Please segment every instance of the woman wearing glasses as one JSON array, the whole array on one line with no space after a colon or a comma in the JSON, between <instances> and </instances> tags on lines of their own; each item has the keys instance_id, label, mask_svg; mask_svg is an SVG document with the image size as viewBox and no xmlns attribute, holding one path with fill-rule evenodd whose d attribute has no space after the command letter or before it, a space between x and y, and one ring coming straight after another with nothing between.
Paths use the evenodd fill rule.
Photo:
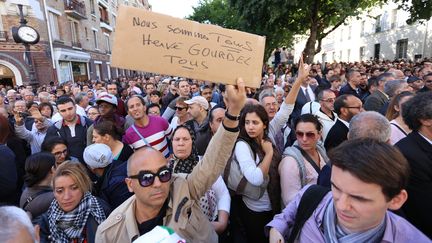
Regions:
<instances>
[{"instance_id":1,"label":"woman wearing glasses","mask_svg":"<svg viewBox=\"0 0 432 243\"><path fill-rule=\"evenodd\" d=\"M53 178L54 199L47 212L40 217L37 222L40 226L40 230L41 242L70 242L83 243L81 242L92 243L95 239L95 235L98 225L104 221L109 214L109 210L95 197L90 193L92 184L91 180L87 175L84 167L79 162L67 161L58 166Z\"/></svg>"},{"instance_id":2,"label":"woman wearing glasses","mask_svg":"<svg viewBox=\"0 0 432 243\"><path fill-rule=\"evenodd\" d=\"M183 124L187 121L190 120L190 116L187 111L188 107L188 105L184 101L188 99L184 97L180 97L176 100L176 104L175 108L176 110L175 115L172 120L170 126L174 129L178 126Z\"/></svg>"},{"instance_id":3,"label":"woman wearing glasses","mask_svg":"<svg viewBox=\"0 0 432 243\"><path fill-rule=\"evenodd\" d=\"M54 155L55 159L55 167L59 166L62 163L67 160L78 161L78 159L69 155L69 151L67 145L67 143L63 138L55 136L53 137L49 137L45 139L41 146L41 150L45 152L48 152Z\"/></svg>"},{"instance_id":4,"label":"woman wearing glasses","mask_svg":"<svg viewBox=\"0 0 432 243\"><path fill-rule=\"evenodd\" d=\"M309 114L305 114L300 116L295 123L295 133L297 140L292 147L288 147L284 150L283 157L284 157L279 165L280 183L281 183L282 199L285 206L293 200L298 191L306 185L311 184L316 184L319 172L328 161L325 149L320 140L322 131L322 125L319 121L316 116Z\"/></svg>"}]
</instances>

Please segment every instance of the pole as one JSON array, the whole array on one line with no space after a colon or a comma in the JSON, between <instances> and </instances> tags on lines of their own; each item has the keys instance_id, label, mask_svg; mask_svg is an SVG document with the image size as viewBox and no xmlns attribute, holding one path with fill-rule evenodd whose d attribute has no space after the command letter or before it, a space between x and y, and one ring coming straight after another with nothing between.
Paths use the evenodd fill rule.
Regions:
<instances>
[{"instance_id":1,"label":"pole","mask_svg":"<svg viewBox=\"0 0 432 243\"><path fill-rule=\"evenodd\" d=\"M29 84L32 86L36 86L38 85L38 81L36 79L35 70L33 65L33 61L31 55L30 49L30 45L28 44L24 44L25 50L25 52L26 62L29 67L29 76L30 80ZM23 5L21 4L16 5L18 6L20 17L20 22L21 26L23 26L27 24L27 20L24 18L23 9Z\"/></svg>"}]
</instances>

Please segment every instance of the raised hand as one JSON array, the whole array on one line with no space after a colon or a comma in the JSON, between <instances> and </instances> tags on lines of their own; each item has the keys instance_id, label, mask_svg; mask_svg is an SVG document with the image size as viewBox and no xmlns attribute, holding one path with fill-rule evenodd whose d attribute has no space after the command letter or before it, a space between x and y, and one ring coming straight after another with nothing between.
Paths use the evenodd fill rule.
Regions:
<instances>
[{"instance_id":1,"label":"raised hand","mask_svg":"<svg viewBox=\"0 0 432 243\"><path fill-rule=\"evenodd\" d=\"M308 76L310 71L311 67L310 65L304 63L303 59L303 55L301 55L300 58L299 63L298 76L298 80L304 81Z\"/></svg>"},{"instance_id":2,"label":"raised hand","mask_svg":"<svg viewBox=\"0 0 432 243\"><path fill-rule=\"evenodd\" d=\"M31 107L29 110L30 113L32 118L40 120L43 120L44 118L40 112L38 108L35 107Z\"/></svg>"},{"instance_id":3,"label":"raised hand","mask_svg":"<svg viewBox=\"0 0 432 243\"><path fill-rule=\"evenodd\" d=\"M226 86L226 105L228 108L229 113L232 115L239 115L246 102L247 97L246 96L246 91L245 84L242 78L238 78L237 81L237 86L229 85Z\"/></svg>"}]
</instances>

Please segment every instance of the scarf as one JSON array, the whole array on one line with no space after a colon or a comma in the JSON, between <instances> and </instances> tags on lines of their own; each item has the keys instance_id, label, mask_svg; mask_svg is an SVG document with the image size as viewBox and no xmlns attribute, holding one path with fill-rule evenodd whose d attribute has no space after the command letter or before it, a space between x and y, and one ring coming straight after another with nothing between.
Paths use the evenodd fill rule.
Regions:
<instances>
[{"instance_id":1,"label":"scarf","mask_svg":"<svg viewBox=\"0 0 432 243\"><path fill-rule=\"evenodd\" d=\"M174 135L176 131L180 128L186 128L189 132L192 142L192 150L190 155L185 159L179 159L174 155L173 157L174 173L183 173L190 174L195 166L198 164L199 160L198 154L195 143L195 139L196 139L194 130L190 126L184 125L180 125L174 130L173 135ZM210 188L200 199L200 206L203 213L210 221L214 221L217 217L218 210L217 209L217 200L215 192Z\"/></svg>"},{"instance_id":2,"label":"scarf","mask_svg":"<svg viewBox=\"0 0 432 243\"><path fill-rule=\"evenodd\" d=\"M52 240L54 242L71 242L72 239L78 239L78 242L83 242L86 236L82 235L82 232L85 226L90 215L91 214L97 222L99 224L105 220L106 216L103 210L96 197L92 196L90 192L86 192L80 202L76 209L70 212L66 213L61 209L57 201L58 200L53 200L48 210L48 219Z\"/></svg>"},{"instance_id":3,"label":"scarf","mask_svg":"<svg viewBox=\"0 0 432 243\"><path fill-rule=\"evenodd\" d=\"M173 135L174 135L179 128L184 128L188 130L191 137L192 143L192 150L190 155L185 159L180 159L175 156L175 154L173 155L174 169L174 173L185 173L190 174L199 161L198 153L196 147L195 142L196 138L194 130L190 126L184 125L180 125L174 130Z\"/></svg>"},{"instance_id":4,"label":"scarf","mask_svg":"<svg viewBox=\"0 0 432 243\"><path fill-rule=\"evenodd\" d=\"M364 232L352 233L351 234L347 233L341 228L337 222L337 218L336 213L334 207L334 203L332 199L328 204L324 216L324 223L323 221L324 230L325 242L330 243L349 243L353 242L360 243L377 243L381 242L386 226L386 218L377 226L371 229Z\"/></svg>"}]
</instances>

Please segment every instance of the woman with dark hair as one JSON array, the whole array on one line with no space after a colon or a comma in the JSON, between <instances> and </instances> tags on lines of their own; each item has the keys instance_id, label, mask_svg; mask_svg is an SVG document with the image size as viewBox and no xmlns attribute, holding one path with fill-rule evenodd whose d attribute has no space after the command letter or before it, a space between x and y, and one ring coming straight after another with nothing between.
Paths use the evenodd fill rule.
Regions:
<instances>
[{"instance_id":1,"label":"woman with dark hair","mask_svg":"<svg viewBox=\"0 0 432 243\"><path fill-rule=\"evenodd\" d=\"M95 240L95 236L98 225L104 221L109 213L109 209L105 208L103 203L91 194L92 183L86 172L85 168L80 162L67 161L58 166L53 177L53 183L54 199L46 213L42 214L37 220L37 224L40 225L40 234L41 242L62 242L93 243Z\"/></svg>"},{"instance_id":2,"label":"woman with dark hair","mask_svg":"<svg viewBox=\"0 0 432 243\"><path fill-rule=\"evenodd\" d=\"M55 156L55 168L65 161L67 160L78 161L78 159L69 155L69 152L67 143L63 138L55 136L51 137L49 137L45 139L41 146L41 151L49 152Z\"/></svg>"},{"instance_id":3,"label":"woman with dark hair","mask_svg":"<svg viewBox=\"0 0 432 243\"><path fill-rule=\"evenodd\" d=\"M402 114L402 105L407 101L411 99L414 95L412 92L405 91L392 98L387 110L386 114L386 118L390 121L391 126L391 130L390 143L393 145L403 138L404 138L412 131L406 124L403 119Z\"/></svg>"},{"instance_id":4,"label":"woman with dark hair","mask_svg":"<svg viewBox=\"0 0 432 243\"><path fill-rule=\"evenodd\" d=\"M329 161L324 147L321 141L322 125L316 116L309 114L305 114L300 116L295 123L295 134L297 139L293 146L288 147L284 150L282 162L279 165L279 170L282 193L282 199L285 206L293 200L298 191L305 186L309 184L316 184L319 173L324 166Z\"/></svg>"},{"instance_id":5,"label":"woman with dark hair","mask_svg":"<svg viewBox=\"0 0 432 243\"><path fill-rule=\"evenodd\" d=\"M277 167L280 161L280 156L268 137L269 119L264 107L258 104L247 104L242 111L239 124L240 130L239 138L235 145L234 151L232 157L233 161L230 163L238 163L241 171L248 183L258 187L265 187L266 189L261 197L257 200L244 195L239 198L234 198L233 207L238 207L238 210L233 208L232 212L236 211L239 215L233 218L238 218L239 222L244 228L248 242L264 242L268 241L264 234L263 227L272 219L273 215L280 211L280 189L279 178L277 172Z\"/></svg>"},{"instance_id":6,"label":"woman with dark hair","mask_svg":"<svg viewBox=\"0 0 432 243\"><path fill-rule=\"evenodd\" d=\"M215 230L219 235L223 233L227 227L230 208L230 196L227 188L221 176L217 180L201 199L200 202L201 209L204 214L211 222ZM174 130L172 138L173 157L172 164L174 173L185 173L190 174L195 166L199 163L199 158L195 143L195 134L192 128L184 125L180 125Z\"/></svg>"},{"instance_id":7,"label":"woman with dark hair","mask_svg":"<svg viewBox=\"0 0 432 243\"><path fill-rule=\"evenodd\" d=\"M112 159L122 161L127 161L134 151L130 146L126 144L121 141L123 132L121 128L117 127L113 122L109 121L103 121L94 125L93 134L93 143L100 143L105 144L110 147L114 158Z\"/></svg>"},{"instance_id":8,"label":"woman with dark hair","mask_svg":"<svg viewBox=\"0 0 432 243\"><path fill-rule=\"evenodd\" d=\"M39 152L28 157L25 164L25 170L24 181L27 188L24 190L20 200L20 207L31 213L33 218L37 217L46 211L49 207L54 197L51 185L51 182L53 177L55 162L55 157L51 153L45 152Z\"/></svg>"},{"instance_id":9,"label":"woman with dark hair","mask_svg":"<svg viewBox=\"0 0 432 243\"><path fill-rule=\"evenodd\" d=\"M0 115L0 169L0 204L15 204L17 197L17 183L18 179L17 174L17 168L15 164L15 155L13 151L8 147L6 143L8 138L10 134L10 128L8 120L3 116Z\"/></svg>"},{"instance_id":10,"label":"woman with dark hair","mask_svg":"<svg viewBox=\"0 0 432 243\"><path fill-rule=\"evenodd\" d=\"M39 108L40 113L45 117L49 119L51 119L52 116L54 112L54 108L53 108L52 104L51 104L47 102L43 102L41 103L40 103L38 108Z\"/></svg>"}]
</instances>

